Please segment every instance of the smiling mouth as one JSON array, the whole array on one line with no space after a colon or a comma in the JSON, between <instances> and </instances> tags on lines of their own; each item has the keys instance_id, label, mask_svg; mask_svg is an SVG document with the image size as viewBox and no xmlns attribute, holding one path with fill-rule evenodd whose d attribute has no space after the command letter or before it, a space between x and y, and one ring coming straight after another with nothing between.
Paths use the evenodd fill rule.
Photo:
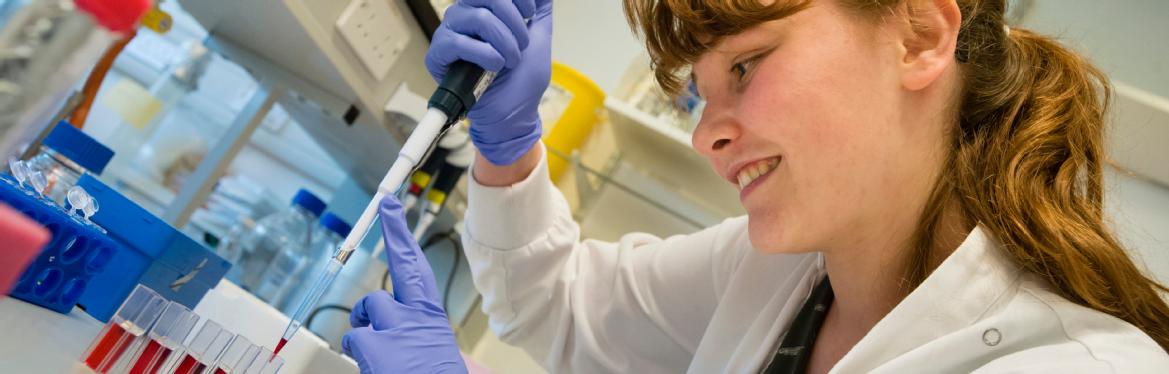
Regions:
<instances>
[{"instance_id":1,"label":"smiling mouth","mask_svg":"<svg viewBox=\"0 0 1169 374\"><path fill-rule=\"evenodd\" d=\"M741 169L737 175L737 179L740 190L746 189L752 182L772 171L780 164L780 157L772 157L766 159L757 161Z\"/></svg>"}]
</instances>

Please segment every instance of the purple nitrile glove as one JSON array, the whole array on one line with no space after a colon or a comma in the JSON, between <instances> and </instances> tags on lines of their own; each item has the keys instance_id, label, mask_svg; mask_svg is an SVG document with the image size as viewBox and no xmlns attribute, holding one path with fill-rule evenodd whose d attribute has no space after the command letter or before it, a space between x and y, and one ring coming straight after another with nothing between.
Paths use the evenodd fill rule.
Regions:
<instances>
[{"instance_id":1,"label":"purple nitrile glove","mask_svg":"<svg viewBox=\"0 0 1169 374\"><path fill-rule=\"evenodd\" d=\"M379 213L394 295L383 290L372 292L355 304L350 319L353 329L342 338L342 350L357 362L362 373L467 373L466 369L447 319L430 265L407 227L401 204L394 196L386 196L381 202Z\"/></svg>"},{"instance_id":2,"label":"purple nitrile glove","mask_svg":"<svg viewBox=\"0 0 1169 374\"><path fill-rule=\"evenodd\" d=\"M441 25L434 35L425 60L428 70L436 80L441 81L451 63L460 60L471 62L488 71L499 72L494 81L468 113L472 141L487 160L496 165L510 165L520 158L540 139L542 126L537 109L541 98L549 83L551 72L552 0L461 0L447 10Z\"/></svg>"}]
</instances>

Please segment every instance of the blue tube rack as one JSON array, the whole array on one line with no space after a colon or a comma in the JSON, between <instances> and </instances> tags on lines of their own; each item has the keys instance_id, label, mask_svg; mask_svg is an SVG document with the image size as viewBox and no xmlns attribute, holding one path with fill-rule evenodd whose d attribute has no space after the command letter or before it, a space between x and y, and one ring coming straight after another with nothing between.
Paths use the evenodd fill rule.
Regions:
<instances>
[{"instance_id":1,"label":"blue tube rack","mask_svg":"<svg viewBox=\"0 0 1169 374\"><path fill-rule=\"evenodd\" d=\"M129 199L90 175L83 175L76 184L101 203L101 209L89 219L107 231L107 236L121 245L107 271L94 277L89 288L77 303L89 314L102 322L108 321L136 286L141 284L154 290L167 299L194 309L208 291L216 286L230 268L231 264Z\"/></svg>"},{"instance_id":2,"label":"blue tube rack","mask_svg":"<svg viewBox=\"0 0 1169 374\"><path fill-rule=\"evenodd\" d=\"M65 210L40 195L19 187L18 182L7 174L0 174L0 200L47 228L51 234L51 240L25 271L12 292L11 296L60 313L69 313L78 302L87 289L93 277L106 270L115 253L121 250L120 245L108 237L92 224L69 214Z\"/></svg>"}]
</instances>

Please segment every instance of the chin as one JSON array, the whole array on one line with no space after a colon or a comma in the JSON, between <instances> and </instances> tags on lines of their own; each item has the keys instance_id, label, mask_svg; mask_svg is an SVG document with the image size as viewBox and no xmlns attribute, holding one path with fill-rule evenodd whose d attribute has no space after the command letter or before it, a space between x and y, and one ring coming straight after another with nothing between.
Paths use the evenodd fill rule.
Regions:
<instances>
[{"instance_id":1,"label":"chin","mask_svg":"<svg viewBox=\"0 0 1169 374\"><path fill-rule=\"evenodd\" d=\"M765 253L795 253L810 252L810 250L804 250L802 246L798 245L794 237L791 225L784 224L777 216L770 214L754 214L748 213L748 230L749 238L755 250Z\"/></svg>"}]
</instances>

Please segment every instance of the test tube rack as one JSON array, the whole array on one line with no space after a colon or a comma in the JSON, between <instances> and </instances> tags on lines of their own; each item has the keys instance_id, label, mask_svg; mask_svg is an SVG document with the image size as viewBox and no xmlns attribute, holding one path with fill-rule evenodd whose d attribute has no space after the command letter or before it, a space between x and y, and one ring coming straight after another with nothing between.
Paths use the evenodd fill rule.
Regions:
<instances>
[{"instance_id":1,"label":"test tube rack","mask_svg":"<svg viewBox=\"0 0 1169 374\"><path fill-rule=\"evenodd\" d=\"M106 271L111 260L122 247L102 233L99 228L81 218L71 215L62 208L29 189L21 188L17 181L7 174L0 174L0 200L46 228L51 234L51 239L21 276L10 296L61 313L68 314L87 290L93 277Z\"/></svg>"},{"instance_id":2,"label":"test tube rack","mask_svg":"<svg viewBox=\"0 0 1169 374\"><path fill-rule=\"evenodd\" d=\"M107 236L122 245L113 256L109 271L94 277L89 291L82 296L78 303L94 318L106 323L136 286L141 284L151 288L167 299L194 309L209 290L215 287L231 267L230 263L110 187L89 175L83 175L77 184L102 205L101 209L89 219L107 231Z\"/></svg>"}]
</instances>

